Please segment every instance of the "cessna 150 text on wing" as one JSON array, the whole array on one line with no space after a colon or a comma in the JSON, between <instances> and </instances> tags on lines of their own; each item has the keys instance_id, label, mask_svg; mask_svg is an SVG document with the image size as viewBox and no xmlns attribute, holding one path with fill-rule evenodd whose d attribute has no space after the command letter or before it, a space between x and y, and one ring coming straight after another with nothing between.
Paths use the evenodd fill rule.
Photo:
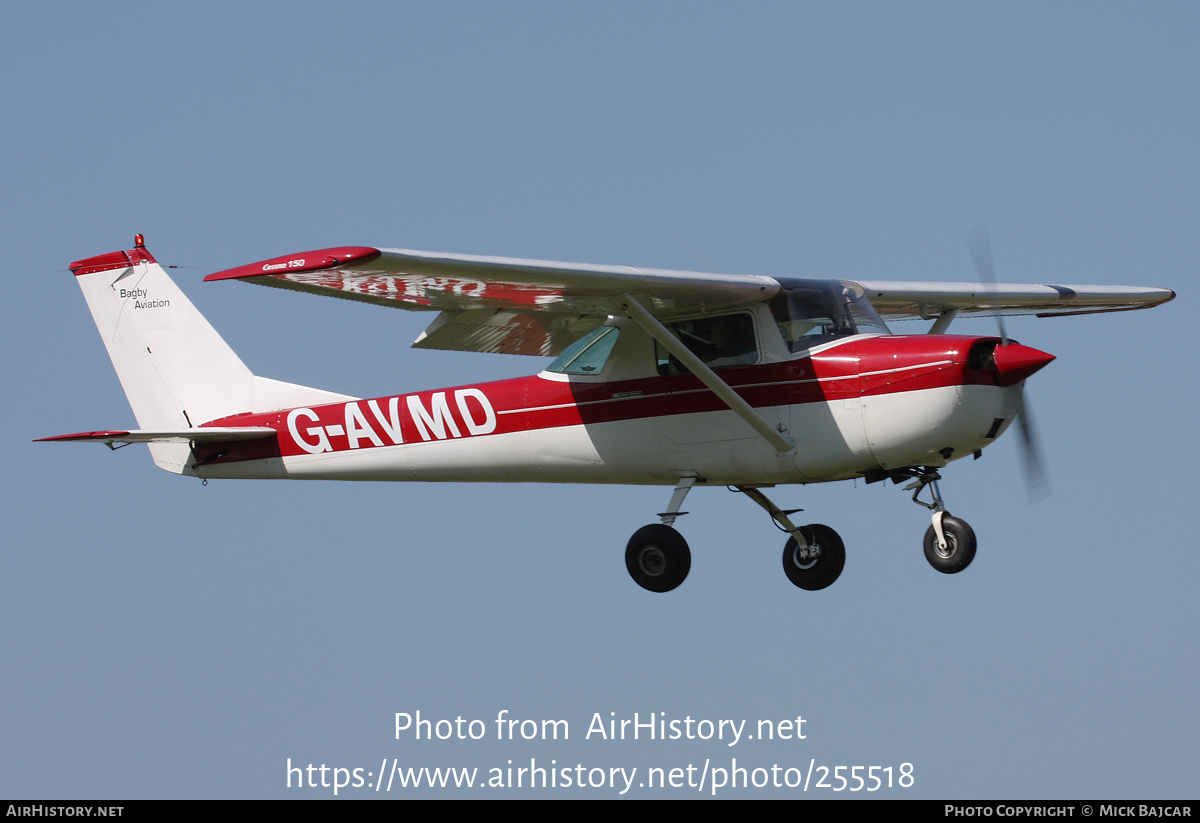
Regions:
<instances>
[{"instance_id":1,"label":"cessna 150 text on wing","mask_svg":"<svg viewBox=\"0 0 1200 823\"><path fill-rule=\"evenodd\" d=\"M71 263L141 429L89 432L46 439L148 444L156 464L170 471L202 478L255 478L612 483L674 486L661 522L637 530L626 547L626 566L637 584L659 593L677 587L690 571L690 550L673 525L693 485L730 485L763 507L787 535L783 568L793 584L812 591L830 585L843 569L845 550L839 535L825 524L798 526L762 492L771 485L852 479L912 481L913 500L933 510L923 549L933 568L949 574L963 570L975 555L975 536L967 523L946 513L937 484L939 468L991 445L1015 419L1023 421L1023 382L1054 356L1000 337L946 335L955 316L1032 313L1042 316L1145 308L1173 298L1169 290L1112 286L911 283L799 279L658 270L358 247L333 248L285 256L210 275L205 280L237 280L437 314L414 347L557 357L539 375L365 400L253 375L150 254L139 235L133 248ZM892 335L883 319L932 319L927 334ZM981 276L992 281L985 236L974 247ZM929 486L932 502L917 498Z\"/></svg>"}]
</instances>

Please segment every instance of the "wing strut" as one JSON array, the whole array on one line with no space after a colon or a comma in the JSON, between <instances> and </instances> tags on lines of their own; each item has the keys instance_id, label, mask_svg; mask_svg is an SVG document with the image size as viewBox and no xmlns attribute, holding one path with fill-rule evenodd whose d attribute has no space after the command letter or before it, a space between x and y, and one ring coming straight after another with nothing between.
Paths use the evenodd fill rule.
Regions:
<instances>
[{"instance_id":1,"label":"wing strut","mask_svg":"<svg viewBox=\"0 0 1200 823\"><path fill-rule=\"evenodd\" d=\"M928 332L928 334L945 334L951 323L959 313L959 308L950 308L952 309L943 310L937 318Z\"/></svg>"},{"instance_id":2,"label":"wing strut","mask_svg":"<svg viewBox=\"0 0 1200 823\"><path fill-rule=\"evenodd\" d=\"M781 454L795 451L795 445L778 431L709 367L636 300L632 295L625 293L619 298L618 303L621 311L629 316L643 328L682 364Z\"/></svg>"}]
</instances>

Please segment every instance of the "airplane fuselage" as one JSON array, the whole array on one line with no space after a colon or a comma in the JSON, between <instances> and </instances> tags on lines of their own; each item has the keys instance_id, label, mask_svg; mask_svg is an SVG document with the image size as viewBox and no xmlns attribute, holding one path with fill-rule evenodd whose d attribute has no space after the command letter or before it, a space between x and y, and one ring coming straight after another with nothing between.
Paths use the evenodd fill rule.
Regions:
<instances>
[{"instance_id":1,"label":"airplane fuselage","mask_svg":"<svg viewBox=\"0 0 1200 823\"><path fill-rule=\"evenodd\" d=\"M552 373L444 389L220 418L204 425L270 427L277 435L260 441L197 445L187 473L207 478L298 478L315 479L673 484L683 475L696 475L713 484L746 485L834 481L907 466L939 466L985 447L1007 427L1016 386L1000 387L994 370L970 363L973 348L993 338L928 335L908 336L862 335L842 339L793 360L722 369L719 374L760 414L796 444L795 450L780 454L691 374L657 375L611 380Z\"/></svg>"}]
</instances>

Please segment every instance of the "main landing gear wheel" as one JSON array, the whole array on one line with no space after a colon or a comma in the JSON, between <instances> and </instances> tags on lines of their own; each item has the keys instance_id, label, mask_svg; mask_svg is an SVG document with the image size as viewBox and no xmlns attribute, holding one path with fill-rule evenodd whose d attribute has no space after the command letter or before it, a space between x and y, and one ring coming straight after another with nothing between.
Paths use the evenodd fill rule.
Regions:
<instances>
[{"instance_id":1,"label":"main landing gear wheel","mask_svg":"<svg viewBox=\"0 0 1200 823\"><path fill-rule=\"evenodd\" d=\"M654 592L665 592L673 590L683 582L690 571L691 555L685 539L673 528L660 524L651 524L640 529L631 537L626 550L626 565L631 576L639 586Z\"/></svg>"},{"instance_id":2,"label":"main landing gear wheel","mask_svg":"<svg viewBox=\"0 0 1200 823\"><path fill-rule=\"evenodd\" d=\"M972 562L976 552L976 538L972 528L965 521L947 514L942 517L942 527L945 535L946 547L940 548L935 528L931 525L928 529L924 539L924 551L926 558L935 570L949 575L962 571Z\"/></svg>"},{"instance_id":3,"label":"main landing gear wheel","mask_svg":"<svg viewBox=\"0 0 1200 823\"><path fill-rule=\"evenodd\" d=\"M845 561L845 549L844 544L837 532L825 525L811 524L798 530L810 539L809 545L801 547L794 537L789 537L783 552L783 568L789 579L795 586L812 591L823 589L835 582L843 570Z\"/></svg>"}]
</instances>

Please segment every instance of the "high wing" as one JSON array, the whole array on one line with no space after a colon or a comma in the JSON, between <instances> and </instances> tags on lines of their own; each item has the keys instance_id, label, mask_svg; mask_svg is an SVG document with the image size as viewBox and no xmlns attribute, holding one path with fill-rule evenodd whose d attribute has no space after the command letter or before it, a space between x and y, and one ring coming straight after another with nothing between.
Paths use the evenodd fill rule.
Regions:
<instances>
[{"instance_id":1,"label":"high wing","mask_svg":"<svg viewBox=\"0 0 1200 823\"><path fill-rule=\"evenodd\" d=\"M1126 286L953 283L880 281L857 280L880 315L886 320L929 319L954 310L960 316L984 316L1030 314L1041 317L1131 310L1152 307L1175 298L1174 292L1166 289Z\"/></svg>"},{"instance_id":2,"label":"high wing","mask_svg":"<svg viewBox=\"0 0 1200 823\"><path fill-rule=\"evenodd\" d=\"M365 247L339 247L284 256L208 275L205 280L238 280L399 308L441 312L413 345L422 348L554 356L605 320L625 296L635 296L655 318L701 311L726 310L768 300L784 286L773 277L665 270ZM1170 290L1118 286L940 283L857 281L884 319L910 319L957 315L1034 314L1041 316L1127 310L1152 306L1175 297Z\"/></svg>"},{"instance_id":3,"label":"high wing","mask_svg":"<svg viewBox=\"0 0 1200 823\"><path fill-rule=\"evenodd\" d=\"M720 274L361 247L342 247L289 255L208 275L208 281L233 279L399 308L442 312L413 345L424 348L554 356L616 312L615 301L625 294L636 295L656 317L699 311L728 309L767 300L780 290L780 282L770 277Z\"/></svg>"}]
</instances>

